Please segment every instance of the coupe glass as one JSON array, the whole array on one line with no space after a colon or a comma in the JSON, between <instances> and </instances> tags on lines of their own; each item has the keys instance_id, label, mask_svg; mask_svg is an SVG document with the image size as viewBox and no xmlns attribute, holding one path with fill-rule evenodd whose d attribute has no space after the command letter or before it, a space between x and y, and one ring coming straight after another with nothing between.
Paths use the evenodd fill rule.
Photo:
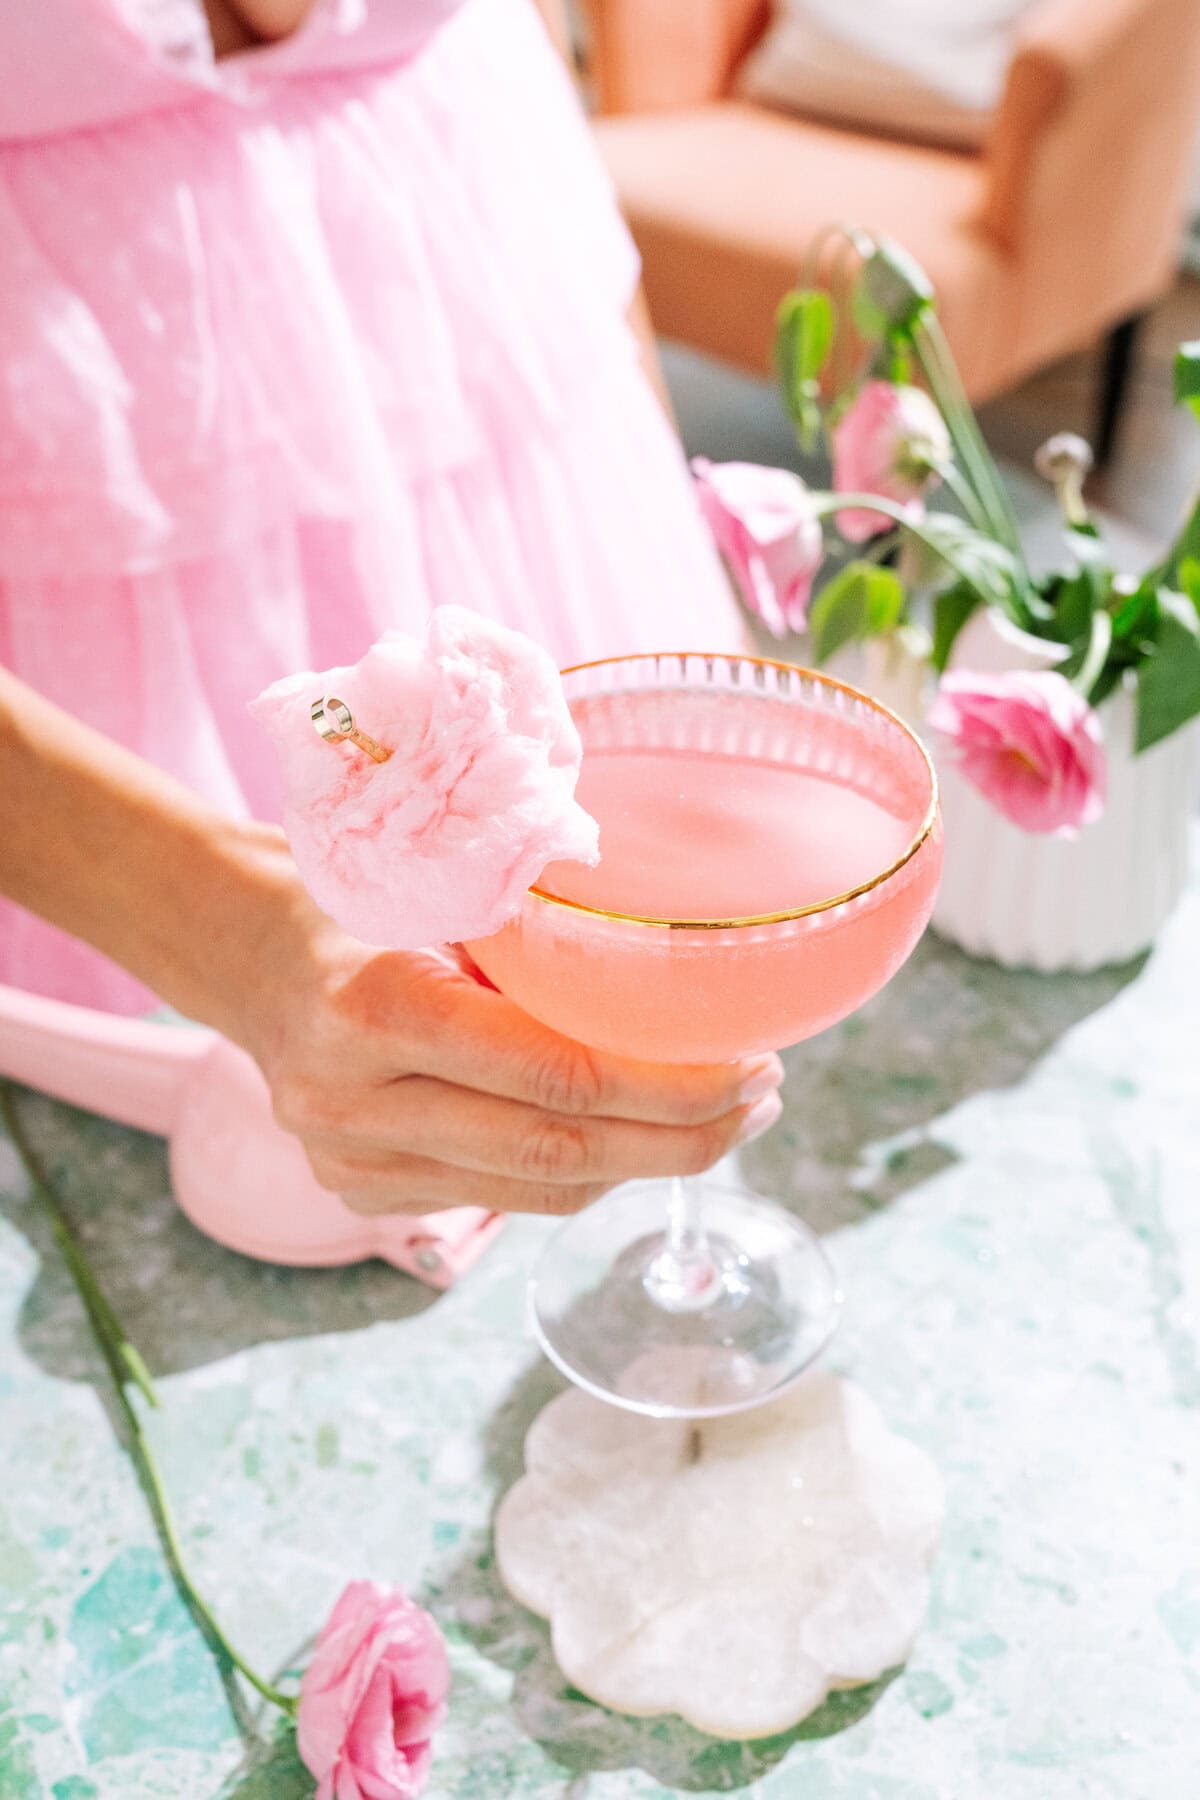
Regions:
<instances>
[{"instance_id":1,"label":"coupe glass","mask_svg":"<svg viewBox=\"0 0 1200 1800\"><path fill-rule=\"evenodd\" d=\"M655 798L672 867L658 871L686 894L691 882L708 906L665 918L635 897L655 856L628 870L635 902L624 911L579 900L579 868L552 867L499 934L468 946L486 975L533 1016L579 1041L624 1055L677 1064L726 1061L797 1042L846 1017L890 979L914 948L932 911L941 865L941 833L934 768L915 734L877 701L822 674L749 656L674 653L609 659L564 671L565 691L588 758L632 756L663 777ZM546 1353L572 1381L605 1400L654 1416L707 1417L755 1406L785 1389L818 1355L834 1329L841 1298L834 1272L816 1236L783 1205L701 1177L626 1184L567 1220L547 1243L531 1282L532 1321ZM766 902L732 916L705 916L724 888ZM858 867L858 877L841 892L822 889L825 868ZM600 864L610 895L621 896L620 859ZM771 796L767 811L741 816L750 794ZM790 860L803 893L785 891ZM681 824L682 785L695 818ZM703 808L705 795L718 801L711 820Z\"/></svg>"}]
</instances>

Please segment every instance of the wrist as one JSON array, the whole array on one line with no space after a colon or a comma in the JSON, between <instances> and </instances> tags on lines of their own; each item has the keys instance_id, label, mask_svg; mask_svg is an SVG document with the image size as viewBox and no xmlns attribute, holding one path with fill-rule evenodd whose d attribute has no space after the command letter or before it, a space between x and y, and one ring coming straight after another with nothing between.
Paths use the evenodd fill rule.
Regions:
<instances>
[{"instance_id":1,"label":"wrist","mask_svg":"<svg viewBox=\"0 0 1200 1800\"><path fill-rule=\"evenodd\" d=\"M285 1027L284 1020L300 993L312 984L321 936L337 929L315 906L304 888L282 830L256 821L213 821L202 858L194 929L179 939L177 956L159 989L165 999L189 1016L216 1029L265 1064Z\"/></svg>"},{"instance_id":2,"label":"wrist","mask_svg":"<svg viewBox=\"0 0 1200 1800\"><path fill-rule=\"evenodd\" d=\"M298 989L309 996L326 956L319 945L347 941L308 899L281 830L251 821L232 820L178 781L67 715L0 669L0 892L116 961L175 1009L216 1028L262 1060L287 997Z\"/></svg>"}]
</instances>

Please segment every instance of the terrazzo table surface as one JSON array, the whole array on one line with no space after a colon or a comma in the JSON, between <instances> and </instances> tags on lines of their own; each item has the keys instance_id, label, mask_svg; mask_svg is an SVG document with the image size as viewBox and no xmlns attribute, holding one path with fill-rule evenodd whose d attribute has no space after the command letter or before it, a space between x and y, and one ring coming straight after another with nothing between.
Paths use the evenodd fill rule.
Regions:
<instances>
[{"instance_id":1,"label":"terrazzo table surface","mask_svg":"<svg viewBox=\"0 0 1200 1800\"><path fill-rule=\"evenodd\" d=\"M542 1626L505 1597L491 1563L489 1523L497 1498L519 1473L524 1429L559 1383L530 1346L523 1323L524 1279L544 1226L515 1223L453 1293L440 1298L379 1264L328 1273L274 1270L223 1252L197 1235L172 1206L159 1143L24 1095L26 1123L84 1229L99 1271L159 1380L166 1407L151 1425L193 1567L236 1643L266 1671L296 1664L347 1577L403 1582L433 1608L451 1643L454 1689L428 1792L436 1800L641 1800L681 1791L838 1800L1193 1800L1200 1788L1200 892L1196 885L1147 963L1083 979L1004 975L929 939L890 989L843 1027L791 1053L785 1120L743 1162L756 1185L790 1198L828 1236L849 1296L832 1363L867 1386L893 1427L928 1449L945 1473L950 1511L927 1626L907 1667L870 1689L838 1697L795 1733L746 1746L715 1743L676 1723L611 1717L564 1686ZM0 1141L0 1419L0 1794L7 1800L292 1800L313 1790L293 1750L244 1693L227 1694L166 1573L74 1296L9 1145Z\"/></svg>"}]
</instances>

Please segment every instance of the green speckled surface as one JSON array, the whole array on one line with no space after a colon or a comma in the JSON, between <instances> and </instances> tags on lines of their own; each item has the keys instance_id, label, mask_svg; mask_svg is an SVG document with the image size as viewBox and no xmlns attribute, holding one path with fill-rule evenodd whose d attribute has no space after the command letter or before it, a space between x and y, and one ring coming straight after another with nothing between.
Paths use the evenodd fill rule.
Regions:
<instances>
[{"instance_id":1,"label":"green speckled surface","mask_svg":"<svg viewBox=\"0 0 1200 1800\"><path fill-rule=\"evenodd\" d=\"M674 1722L617 1720L564 1687L541 1627L499 1590L489 1555L494 1501L518 1473L524 1427L557 1386L523 1331L523 1279L544 1227L518 1222L453 1293L439 1298L381 1265L325 1273L272 1270L223 1252L197 1235L171 1205L160 1144L30 1096L23 1111L118 1307L160 1379L166 1410L151 1426L194 1568L234 1639L266 1671L298 1665L342 1582L362 1573L407 1585L435 1611L451 1641L454 1689L429 1791L434 1800L650 1800L665 1793L734 1791L785 1800L1191 1800L1200 1786L1200 892L1196 885L1146 964L1083 979L1004 975L929 939L889 990L845 1026L791 1053L784 1122L744 1156L744 1171L828 1231L850 1298L832 1362L868 1387L891 1423L934 1455L948 1480L949 1516L928 1625L907 1668L871 1689L838 1697L796 1733L748 1746L714 1744ZM116 1442L102 1370L10 1146L0 1140L0 1420L0 1794L7 1800L298 1800L313 1788L272 1719L222 1684L166 1573L133 1472Z\"/></svg>"}]
</instances>

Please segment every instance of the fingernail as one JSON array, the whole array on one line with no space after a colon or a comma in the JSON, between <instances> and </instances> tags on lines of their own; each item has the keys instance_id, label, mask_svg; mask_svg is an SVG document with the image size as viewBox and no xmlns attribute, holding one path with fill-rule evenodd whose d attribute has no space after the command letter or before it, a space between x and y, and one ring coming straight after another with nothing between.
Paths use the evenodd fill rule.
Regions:
<instances>
[{"instance_id":1,"label":"fingernail","mask_svg":"<svg viewBox=\"0 0 1200 1800\"><path fill-rule=\"evenodd\" d=\"M760 1064L746 1078L738 1092L738 1104L749 1104L777 1090L783 1078L783 1065L777 1056L771 1055Z\"/></svg>"},{"instance_id":2,"label":"fingernail","mask_svg":"<svg viewBox=\"0 0 1200 1800\"><path fill-rule=\"evenodd\" d=\"M762 1135L777 1122L782 1112L782 1100L777 1092L771 1092L759 1099L745 1115L733 1141L735 1145L743 1145Z\"/></svg>"}]
</instances>

